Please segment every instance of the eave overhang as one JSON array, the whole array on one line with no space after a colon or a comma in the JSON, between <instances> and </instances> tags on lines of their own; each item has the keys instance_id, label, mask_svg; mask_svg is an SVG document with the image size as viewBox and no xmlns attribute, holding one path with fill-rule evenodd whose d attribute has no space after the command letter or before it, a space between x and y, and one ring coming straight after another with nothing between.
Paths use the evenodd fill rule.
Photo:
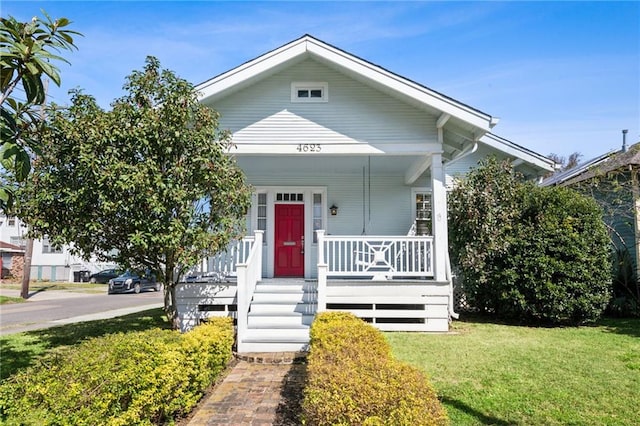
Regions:
<instances>
[{"instance_id":1,"label":"eave overhang","mask_svg":"<svg viewBox=\"0 0 640 426\"><path fill-rule=\"evenodd\" d=\"M327 65L387 94L398 98L438 116L446 114L452 117L448 121L478 137L490 131L497 122L496 118L446 96L427 87L398 75L319 40L309 35L300 38L245 63L196 86L201 102L214 105L215 101L303 60L310 58Z\"/></svg>"}]
</instances>

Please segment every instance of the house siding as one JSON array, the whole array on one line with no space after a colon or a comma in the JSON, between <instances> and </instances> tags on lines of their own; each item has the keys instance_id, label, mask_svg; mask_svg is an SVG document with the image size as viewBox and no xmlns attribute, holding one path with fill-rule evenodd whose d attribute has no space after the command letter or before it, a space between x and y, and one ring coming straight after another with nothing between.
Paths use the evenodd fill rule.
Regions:
<instances>
[{"instance_id":1,"label":"house siding","mask_svg":"<svg viewBox=\"0 0 640 426\"><path fill-rule=\"evenodd\" d=\"M327 144L368 143L374 146L391 142L395 144L411 144L437 141L436 118L419 109L371 88L312 59L308 59L279 73L243 89L211 106L221 114L220 126L234 132L234 142L238 144L296 144L309 142ZM328 102L308 103L291 101L291 83L301 81L328 82Z\"/></svg>"}]
</instances>

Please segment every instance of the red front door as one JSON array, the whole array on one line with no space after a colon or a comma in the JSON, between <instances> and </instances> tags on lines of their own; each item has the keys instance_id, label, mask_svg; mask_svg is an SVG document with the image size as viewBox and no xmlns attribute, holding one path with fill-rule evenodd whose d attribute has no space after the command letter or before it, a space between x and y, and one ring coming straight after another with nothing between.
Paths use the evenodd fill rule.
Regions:
<instances>
[{"instance_id":1,"label":"red front door","mask_svg":"<svg viewBox=\"0 0 640 426\"><path fill-rule=\"evenodd\" d=\"M275 204L275 276L301 277L304 276L304 204Z\"/></svg>"}]
</instances>

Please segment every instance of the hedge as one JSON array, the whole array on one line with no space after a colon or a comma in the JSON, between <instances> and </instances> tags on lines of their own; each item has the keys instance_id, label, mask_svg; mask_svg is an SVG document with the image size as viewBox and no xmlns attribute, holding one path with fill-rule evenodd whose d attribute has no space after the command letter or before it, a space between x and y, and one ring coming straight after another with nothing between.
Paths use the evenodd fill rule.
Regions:
<instances>
[{"instance_id":1,"label":"hedge","mask_svg":"<svg viewBox=\"0 0 640 426\"><path fill-rule=\"evenodd\" d=\"M308 425L448 425L448 418L432 387L423 373L417 369L393 359L390 348L380 331L349 313L325 312L318 315L311 328L310 351L308 357L307 379L302 406L302 419Z\"/></svg>"},{"instance_id":2,"label":"hedge","mask_svg":"<svg viewBox=\"0 0 640 426\"><path fill-rule=\"evenodd\" d=\"M0 384L0 416L7 424L38 425L149 425L173 423L173 419L189 413L195 406L207 388L214 382L232 358L232 347L234 339L233 325L230 318L216 318L185 334L170 330L154 329L141 332L113 334L87 340L76 346L55 351L45 356L35 365L12 376Z\"/></svg>"},{"instance_id":3,"label":"hedge","mask_svg":"<svg viewBox=\"0 0 640 426\"><path fill-rule=\"evenodd\" d=\"M449 231L452 261L460 270L467 302L475 309L508 320L546 325L563 324L577 325L596 321L601 316L611 296L610 242L602 216L602 211L594 200L567 188L555 187L539 187L515 174L511 163L489 158L468 174L449 195Z\"/></svg>"}]
</instances>

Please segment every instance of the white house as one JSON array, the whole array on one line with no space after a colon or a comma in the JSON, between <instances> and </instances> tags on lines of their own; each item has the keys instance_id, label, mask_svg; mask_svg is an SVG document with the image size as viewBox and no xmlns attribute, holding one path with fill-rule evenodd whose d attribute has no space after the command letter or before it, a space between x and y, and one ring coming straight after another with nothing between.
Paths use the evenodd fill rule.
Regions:
<instances>
[{"instance_id":1,"label":"white house","mask_svg":"<svg viewBox=\"0 0 640 426\"><path fill-rule=\"evenodd\" d=\"M180 324L185 331L210 315L234 315L238 325L238 348L239 352L296 350L308 343L308 326L317 310L349 310L385 330L446 331L452 315L452 283L448 255L446 190L455 175L467 172L480 159L491 154L511 160L516 169L533 179L553 170L553 161L490 133L498 120L490 115L307 35L196 86L203 103L221 113L221 127L231 130L235 147L232 152L254 189L253 203L246 219L250 237L232 247L232 252L202 262L200 272L221 271L234 278L222 283L185 283L178 286Z\"/></svg>"},{"instance_id":2,"label":"white house","mask_svg":"<svg viewBox=\"0 0 640 426\"><path fill-rule=\"evenodd\" d=\"M71 253L70 246L57 247L50 244L48 238L34 240L32 253L31 272L30 276L32 280L43 281L66 281L73 282L81 271L96 272L112 265L98 262L94 260L85 261ZM11 267L12 256L24 256L24 251L26 244L26 227L19 218L12 216L0 215L0 242L5 243L0 245L0 265L5 272L3 278Z\"/></svg>"}]
</instances>

